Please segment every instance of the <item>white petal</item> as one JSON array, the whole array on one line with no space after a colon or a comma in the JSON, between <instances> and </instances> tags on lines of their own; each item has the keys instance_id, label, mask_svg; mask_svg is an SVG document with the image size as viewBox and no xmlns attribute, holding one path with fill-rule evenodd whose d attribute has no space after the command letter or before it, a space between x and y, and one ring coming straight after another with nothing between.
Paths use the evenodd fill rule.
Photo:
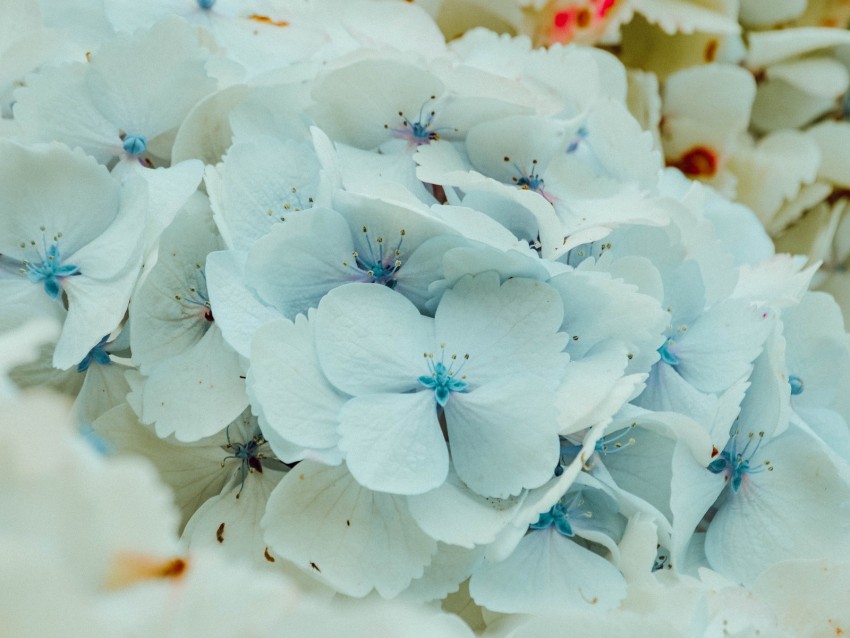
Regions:
<instances>
[{"instance_id":1,"label":"white petal","mask_svg":"<svg viewBox=\"0 0 850 638\"><path fill-rule=\"evenodd\" d=\"M384 597L395 596L409 585L412 579L421 577L437 548L436 542L419 530L409 514L403 497L375 493L359 485L343 466L327 467L305 461L286 475L270 497L262 524L266 531L265 540L280 555L347 595L361 597L375 589Z\"/></svg>"},{"instance_id":2,"label":"white petal","mask_svg":"<svg viewBox=\"0 0 850 638\"><path fill-rule=\"evenodd\" d=\"M354 271L345 265L347 260L353 261L352 253L354 249L348 224L343 217L333 210L316 208L304 214L291 216L286 222L276 225L263 237L257 240L249 251L245 267L245 276L266 304L278 308L286 318L293 319L297 313L306 313L307 309L318 305L319 300L332 288L352 280Z\"/></svg>"},{"instance_id":3,"label":"white petal","mask_svg":"<svg viewBox=\"0 0 850 638\"><path fill-rule=\"evenodd\" d=\"M260 521L264 514L269 495L282 477L282 473L264 469L262 473L253 472L247 475L243 485L238 469L234 482L221 494L209 499L199 508L188 522L181 537L191 551L210 550L221 551L232 560L251 561L256 566L268 566L275 561L264 541Z\"/></svg>"},{"instance_id":4,"label":"white petal","mask_svg":"<svg viewBox=\"0 0 850 638\"><path fill-rule=\"evenodd\" d=\"M324 374L339 389L354 396L382 392L405 392L419 387L418 377L429 372L423 354L434 351L432 320L421 316L415 306L403 296L382 285L347 284L331 290L320 302L316 315L317 350Z\"/></svg>"},{"instance_id":5,"label":"white petal","mask_svg":"<svg viewBox=\"0 0 850 638\"><path fill-rule=\"evenodd\" d=\"M550 286L538 281L519 279L510 279L501 285L499 275L492 271L474 276L464 277L450 290L445 292L437 309L435 320L437 341L446 344L447 353L470 356L463 369L470 383L476 385L518 374L539 376L542 382L553 388L557 383L559 375L568 361L562 352L567 336L557 332L562 323L563 305L559 296Z\"/></svg>"},{"instance_id":6,"label":"white petal","mask_svg":"<svg viewBox=\"0 0 850 638\"><path fill-rule=\"evenodd\" d=\"M498 563L484 563L472 577L469 591L478 603L492 610L507 613L542 613L557 608L561 609L590 608L601 610L614 608L626 595L626 584L622 576L612 564L597 554L581 546L551 529L535 530L527 534L510 557Z\"/></svg>"},{"instance_id":7,"label":"white petal","mask_svg":"<svg viewBox=\"0 0 850 638\"><path fill-rule=\"evenodd\" d=\"M248 390L253 404L260 412L260 423L264 432L274 431L290 444L309 449L320 449L336 448L339 437L337 430L340 410L346 399L332 387L322 373L316 352L313 322L299 315L294 323L282 320L268 323L258 330L253 341L251 365L248 375ZM299 460L276 448L274 439L270 439L277 454L285 461Z\"/></svg>"},{"instance_id":8,"label":"white petal","mask_svg":"<svg viewBox=\"0 0 850 638\"><path fill-rule=\"evenodd\" d=\"M451 396L445 408L453 464L460 478L473 490L481 495L502 498L520 493L520 489L538 487L551 478L559 455L557 436L556 411L550 394L543 389L537 379L526 377L515 378L489 383L466 394L456 393Z\"/></svg>"},{"instance_id":9,"label":"white petal","mask_svg":"<svg viewBox=\"0 0 850 638\"><path fill-rule=\"evenodd\" d=\"M443 542L468 548L478 545L485 545L494 541L497 533L515 517L517 509L525 499L526 491L517 496L500 499L481 496L468 488L452 469L444 483L439 487L426 493L409 497L408 502L411 514L423 531L433 538Z\"/></svg>"},{"instance_id":10,"label":"white petal","mask_svg":"<svg viewBox=\"0 0 850 638\"><path fill-rule=\"evenodd\" d=\"M712 521L706 536L706 555L714 569L744 583L752 583L761 571L782 560L805 558L840 558L846 556L848 545L848 531L846 505L850 490L845 473L826 456L817 440L792 427L779 436L765 443L757 459L769 459L774 470L745 474L738 493L730 494Z\"/></svg>"},{"instance_id":11,"label":"white petal","mask_svg":"<svg viewBox=\"0 0 850 638\"><path fill-rule=\"evenodd\" d=\"M242 370L238 355L227 347L219 330L214 325L192 348L165 361L152 370L143 391L142 422L155 423L157 434L163 437L173 433L179 441L193 441L220 431L243 412L248 402L241 376Z\"/></svg>"},{"instance_id":12,"label":"white petal","mask_svg":"<svg viewBox=\"0 0 850 638\"><path fill-rule=\"evenodd\" d=\"M245 263L247 256L247 252L230 250L210 253L207 258L205 269L209 296L215 319L228 345L243 357L250 357L251 341L258 328L267 322L281 318L278 311L263 304L248 287L244 280Z\"/></svg>"},{"instance_id":13,"label":"white petal","mask_svg":"<svg viewBox=\"0 0 850 638\"><path fill-rule=\"evenodd\" d=\"M774 314L768 310L755 307L743 302L728 301L715 305L698 318L676 342L675 351L680 360L676 368L683 378L702 392L720 392L731 386L733 382L748 372L751 363L760 352L769 331L772 327Z\"/></svg>"},{"instance_id":14,"label":"white petal","mask_svg":"<svg viewBox=\"0 0 850 638\"><path fill-rule=\"evenodd\" d=\"M433 393L427 390L410 394L374 394L351 399L343 407L339 416L340 449L345 452L348 468L356 480L369 489L396 494L419 494L438 487L445 481L449 464L448 451L437 416L437 404Z\"/></svg>"}]
</instances>

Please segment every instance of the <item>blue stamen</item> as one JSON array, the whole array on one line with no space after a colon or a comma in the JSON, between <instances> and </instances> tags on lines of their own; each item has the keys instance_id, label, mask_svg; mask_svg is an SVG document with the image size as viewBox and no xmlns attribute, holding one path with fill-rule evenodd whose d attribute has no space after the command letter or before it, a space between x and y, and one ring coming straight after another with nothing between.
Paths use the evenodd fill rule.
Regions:
<instances>
[{"instance_id":1,"label":"blue stamen","mask_svg":"<svg viewBox=\"0 0 850 638\"><path fill-rule=\"evenodd\" d=\"M804 390L804 384L801 378L795 375L790 375L788 379L791 389L791 395L793 396L800 395Z\"/></svg>"},{"instance_id":2,"label":"blue stamen","mask_svg":"<svg viewBox=\"0 0 850 638\"><path fill-rule=\"evenodd\" d=\"M142 154L147 150L147 138L142 135L126 135L123 139L123 149L128 155L135 156Z\"/></svg>"},{"instance_id":3,"label":"blue stamen","mask_svg":"<svg viewBox=\"0 0 850 638\"><path fill-rule=\"evenodd\" d=\"M727 478L730 482L733 493L737 493L741 486L743 479L746 475L760 472L766 468L769 472L773 470L772 464L767 460L761 465L751 467L751 461L757 453L764 438L764 432L759 432L757 441L752 451L748 453L750 447L756 435L751 431L747 436L747 441L742 450L737 451L738 440L738 432L731 438L719 456L710 463L707 469L715 474L725 473Z\"/></svg>"},{"instance_id":4,"label":"blue stamen","mask_svg":"<svg viewBox=\"0 0 850 638\"><path fill-rule=\"evenodd\" d=\"M208 10L212 8L216 1L217 0L197 0L197 3L200 8L204 10Z\"/></svg>"},{"instance_id":5,"label":"blue stamen","mask_svg":"<svg viewBox=\"0 0 850 638\"><path fill-rule=\"evenodd\" d=\"M102 338L98 344L94 346L78 365L76 370L79 372L84 372L88 370L92 362L94 362L100 365L111 365L111 360L109 355L106 351L104 347L109 336L108 334Z\"/></svg>"},{"instance_id":6,"label":"blue stamen","mask_svg":"<svg viewBox=\"0 0 850 638\"><path fill-rule=\"evenodd\" d=\"M543 190L544 184L544 180L537 172L537 161L535 158L532 162L532 169L528 174L515 163L513 165L515 169L521 176L512 178L516 186L524 190L531 190L539 193Z\"/></svg>"},{"instance_id":7,"label":"blue stamen","mask_svg":"<svg viewBox=\"0 0 850 638\"><path fill-rule=\"evenodd\" d=\"M457 370L453 370L454 363L457 359L457 355L451 355L451 362L448 368L442 360L435 363L431 354L425 354L431 374L420 376L418 380L420 384L435 391L435 400L442 409L447 403L452 392L468 392L468 383L462 378L457 377L469 355L464 355L464 362Z\"/></svg>"},{"instance_id":8,"label":"blue stamen","mask_svg":"<svg viewBox=\"0 0 850 638\"><path fill-rule=\"evenodd\" d=\"M657 350L661 358L661 360L669 365L674 366L678 365L680 362L677 355L671 350L675 343L673 339L668 339Z\"/></svg>"},{"instance_id":9,"label":"blue stamen","mask_svg":"<svg viewBox=\"0 0 850 638\"><path fill-rule=\"evenodd\" d=\"M414 144L419 145L428 143L439 139L439 135L440 131L449 130L453 130L449 127L445 127L431 128L436 112L432 110L425 114L425 108L429 101L437 100L433 95L420 106L418 117L415 122L411 122L405 115L403 111L399 111L398 114L402 119L402 126L397 128L393 128L392 132L395 137L405 139ZM389 129L389 125L385 123L384 128Z\"/></svg>"},{"instance_id":10,"label":"blue stamen","mask_svg":"<svg viewBox=\"0 0 850 638\"><path fill-rule=\"evenodd\" d=\"M384 285L392 289L396 288L397 282L396 275L402 264L400 258L402 245L406 234L404 229L400 229L400 238L394 249L385 255L384 247L385 239L379 235L373 242L369 236L368 228L364 226L362 230L369 255L365 256L356 251L352 253L354 264L347 260L343 261L343 265L347 267L354 272L353 280Z\"/></svg>"}]
</instances>

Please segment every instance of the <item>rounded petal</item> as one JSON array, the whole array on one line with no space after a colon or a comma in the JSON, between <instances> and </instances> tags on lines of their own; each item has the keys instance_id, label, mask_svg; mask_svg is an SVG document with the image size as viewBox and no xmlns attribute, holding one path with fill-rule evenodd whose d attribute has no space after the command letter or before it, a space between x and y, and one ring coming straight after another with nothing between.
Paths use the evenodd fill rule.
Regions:
<instances>
[{"instance_id":1,"label":"rounded petal","mask_svg":"<svg viewBox=\"0 0 850 638\"><path fill-rule=\"evenodd\" d=\"M566 344L567 336L558 332L563 319L563 304L555 290L538 280L510 279L501 285L499 275L492 271L475 276L465 277L443 295L435 315L437 341L446 344L447 351L461 356L469 354L464 370L470 384L477 385L517 375L535 375L542 384L555 387L569 358L561 352Z\"/></svg>"},{"instance_id":2,"label":"rounded petal","mask_svg":"<svg viewBox=\"0 0 850 638\"><path fill-rule=\"evenodd\" d=\"M614 608L626 596L626 583L619 571L607 560L558 533L554 528L529 532L509 557L498 563L485 562L473 575L470 582L470 592L476 602L491 610L506 613L545 613L555 609L593 609L597 611Z\"/></svg>"},{"instance_id":3,"label":"rounded petal","mask_svg":"<svg viewBox=\"0 0 850 638\"><path fill-rule=\"evenodd\" d=\"M256 332L252 347L251 367L248 374L248 391L260 419L261 428L266 432L273 431L290 444L308 449L322 450L336 447L339 439L338 431L339 413L346 399L332 387L322 373L316 352L314 323L299 315L294 323L282 320L266 324ZM274 438L269 438L273 448L284 461L298 461L276 446Z\"/></svg>"},{"instance_id":4,"label":"rounded petal","mask_svg":"<svg viewBox=\"0 0 850 638\"><path fill-rule=\"evenodd\" d=\"M423 355L434 351L432 319L421 316L415 306L403 296L382 285L367 285L355 283L334 288L320 302L316 315L316 335L318 355L324 374L339 389L354 396L386 392L405 392L419 388L418 378L429 370Z\"/></svg>"},{"instance_id":5,"label":"rounded petal","mask_svg":"<svg viewBox=\"0 0 850 638\"><path fill-rule=\"evenodd\" d=\"M329 467L305 461L286 475L271 495L262 524L266 531L265 541L280 555L346 595L362 597L374 589L385 598L393 597L407 587L414 578L421 577L437 548L436 542L421 531L410 516L403 497L375 493L360 485L343 466Z\"/></svg>"},{"instance_id":6,"label":"rounded petal","mask_svg":"<svg viewBox=\"0 0 850 638\"><path fill-rule=\"evenodd\" d=\"M419 494L438 487L445 481L449 465L448 451L437 416L437 403L431 391L423 391L410 394L376 394L354 398L347 402L340 413L340 447L346 454L346 462L352 475L364 486L377 491L399 494Z\"/></svg>"},{"instance_id":7,"label":"rounded petal","mask_svg":"<svg viewBox=\"0 0 850 638\"><path fill-rule=\"evenodd\" d=\"M552 395L541 387L538 379L526 377L491 383L465 394L455 393L450 397L445 409L453 464L460 478L474 491L484 496L500 498L518 494L522 489L538 487L552 477L560 452L557 432L556 411Z\"/></svg>"}]
</instances>

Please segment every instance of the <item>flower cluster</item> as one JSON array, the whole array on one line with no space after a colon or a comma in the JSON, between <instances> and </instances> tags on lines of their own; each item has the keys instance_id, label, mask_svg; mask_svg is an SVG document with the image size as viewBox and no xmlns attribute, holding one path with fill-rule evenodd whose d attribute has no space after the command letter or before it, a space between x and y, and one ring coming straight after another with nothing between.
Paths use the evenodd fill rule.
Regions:
<instances>
[{"instance_id":1,"label":"flower cluster","mask_svg":"<svg viewBox=\"0 0 850 638\"><path fill-rule=\"evenodd\" d=\"M14 512L0 547L30 579L9 609L21 619L39 593L23 563L26 543L50 547L52 586L80 593L59 611L80 623L107 623L123 610L125 631L176 636L197 617L221 636L235 631L234 615L260 636L282 628L358 632L367 617L395 635L468 635L471 628L430 608L458 612L470 627L495 635L539 635L542 622L586 622L646 636L755 631L773 635L840 629L847 612L837 599L793 597L776 579L795 577L838 591L846 580L850 493L850 351L839 308L829 295L807 291L816 268L775 250L756 213L666 165L655 136L633 116L629 74L610 52L574 45L534 49L531 40L477 28L448 43L430 14L411 3L329 0L309 3L163 0L149 6L122 0L80 14L43 13L34 0L0 10L16 37L4 54L17 61L5 90L0 146L0 397L12 469L0 495ZM32 473L17 420L28 408L16 389L48 386L72 397L74 426L98 452L83 448L52 411L40 416L49 454ZM587 2L587 12L556 20L607 30L627 13L618 2ZM697 83L730 93L722 67L709 77L667 82L670 96ZM20 530L41 525L25 508L31 499L61 523L30 537ZM666 126L712 125L683 104ZM370 595L415 605L389 608L341 601ZM86 537L85 561L67 547L75 537ZM805 618L793 617L788 600L811 606ZM236 582L242 612L223 600ZM171 510L150 465L176 501ZM659 3L634 1L646 18ZM728 126L727 111L710 112Z\"/></svg>"},{"instance_id":2,"label":"flower cluster","mask_svg":"<svg viewBox=\"0 0 850 638\"><path fill-rule=\"evenodd\" d=\"M422 1L446 34L453 37L480 25L502 33L527 34L536 46L567 42L593 44L616 54L629 70L628 107L645 128L652 131L667 163L752 209L781 250L806 254L822 267L812 283L835 296L847 316L850 311L850 280L845 273L850 255L848 248L847 200L850 85L850 5L842 0L506 0L483 3L479 0Z\"/></svg>"}]
</instances>

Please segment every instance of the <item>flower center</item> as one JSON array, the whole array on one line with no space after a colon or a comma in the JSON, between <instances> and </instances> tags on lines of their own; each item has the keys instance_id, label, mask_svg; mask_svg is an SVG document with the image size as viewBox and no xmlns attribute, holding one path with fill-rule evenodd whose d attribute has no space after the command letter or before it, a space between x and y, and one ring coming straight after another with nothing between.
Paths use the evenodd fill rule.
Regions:
<instances>
[{"instance_id":1,"label":"flower center","mask_svg":"<svg viewBox=\"0 0 850 638\"><path fill-rule=\"evenodd\" d=\"M22 259L19 270L20 274L26 274L29 280L34 283L42 283L46 294L55 300L61 296L61 281L67 277L81 274L78 266L71 264L62 264L58 242L63 233L59 232L53 238L54 242L48 246L42 234L42 248L43 254L39 251L35 240L30 240L29 245L25 242L20 243L20 248L32 250L36 256L36 260ZM42 233L46 227L41 226Z\"/></svg>"},{"instance_id":2,"label":"flower center","mask_svg":"<svg viewBox=\"0 0 850 638\"><path fill-rule=\"evenodd\" d=\"M429 389L434 389L437 404L441 407L445 407L451 394L457 392L468 392L468 384L460 373L465 363L469 358L468 354L462 356L463 361L455 371L454 366L458 359L457 354L452 354L449 358L450 362L448 366L445 365L445 351L443 350L440 361L434 361L434 356L431 352L424 354L430 373L429 375L423 375L418 378L419 383Z\"/></svg>"},{"instance_id":3,"label":"flower center","mask_svg":"<svg viewBox=\"0 0 850 638\"><path fill-rule=\"evenodd\" d=\"M561 503L557 503L547 512L540 514L538 521L530 525L528 529L535 530L540 530L549 528L554 526L557 532L566 537L572 538L575 534L569 521L569 512Z\"/></svg>"},{"instance_id":4,"label":"flower center","mask_svg":"<svg viewBox=\"0 0 850 638\"><path fill-rule=\"evenodd\" d=\"M197 0L198 7L204 10L208 10L212 8L216 1L217 0Z\"/></svg>"},{"instance_id":5,"label":"flower center","mask_svg":"<svg viewBox=\"0 0 850 638\"><path fill-rule=\"evenodd\" d=\"M296 186L292 186L289 190L289 194L284 197L280 206L282 211L278 213L271 209L266 210L266 215L271 218L275 218L279 221L286 221L286 215L293 212L299 212L307 208L312 208L315 199L311 196L307 196L306 201L303 199Z\"/></svg>"},{"instance_id":6,"label":"flower center","mask_svg":"<svg viewBox=\"0 0 850 638\"><path fill-rule=\"evenodd\" d=\"M658 352L663 362L669 365L674 366L678 365L680 362L674 350L675 341L671 338L669 338L658 348Z\"/></svg>"},{"instance_id":7,"label":"flower center","mask_svg":"<svg viewBox=\"0 0 850 638\"><path fill-rule=\"evenodd\" d=\"M123 148L126 153L131 156L137 156L143 153L147 150L147 138L142 135L128 135L123 136Z\"/></svg>"},{"instance_id":8,"label":"flower center","mask_svg":"<svg viewBox=\"0 0 850 638\"><path fill-rule=\"evenodd\" d=\"M416 146L440 139L440 131L451 129L447 127L432 128L432 124L437 111L433 109L426 111L426 107L428 103L436 100L436 96L432 95L420 107L417 119L413 121L402 111L398 111L398 115L401 119L401 126L390 129L389 124L384 124L384 128L390 130L394 137L406 140Z\"/></svg>"},{"instance_id":9,"label":"flower center","mask_svg":"<svg viewBox=\"0 0 850 638\"><path fill-rule=\"evenodd\" d=\"M182 295L178 294L175 295L175 300L180 304L187 316L193 316L204 319L209 322L213 322L214 318L207 292L207 288L204 269L199 263L195 263L197 281L195 286L190 287L187 294Z\"/></svg>"},{"instance_id":10,"label":"flower center","mask_svg":"<svg viewBox=\"0 0 850 638\"><path fill-rule=\"evenodd\" d=\"M709 464L708 470L716 474L724 473L727 480L730 480L732 491L737 494L741 486L743 480L746 475L760 472L766 469L772 472L773 466L767 459L761 465L751 466L752 459L757 453L765 435L763 431L756 434L752 432L748 433L746 443L741 451L737 451L739 432L735 434L729 441L720 455ZM750 448L755 439L756 443L750 452Z\"/></svg>"},{"instance_id":11,"label":"flower center","mask_svg":"<svg viewBox=\"0 0 850 638\"><path fill-rule=\"evenodd\" d=\"M353 262L344 259L343 265L353 272L352 280L357 281L382 284L394 290L397 283L396 275L403 263L400 259L402 243L406 234L404 229L400 230L398 242L394 249L386 250L385 246L386 242L383 236L378 236L373 240L369 235L368 227L363 226L361 230L363 234L368 253L364 255L357 251L352 252Z\"/></svg>"},{"instance_id":12,"label":"flower center","mask_svg":"<svg viewBox=\"0 0 850 638\"><path fill-rule=\"evenodd\" d=\"M261 473L263 472L262 460L265 455L259 450L266 442L260 434L245 442L235 444L231 442L229 434L229 427L226 429L227 443L226 449L233 449L233 454L227 456L220 462L223 468L227 460L234 459L241 461L240 467L241 485L237 498L239 498L248 474L256 472Z\"/></svg>"},{"instance_id":13,"label":"flower center","mask_svg":"<svg viewBox=\"0 0 850 638\"><path fill-rule=\"evenodd\" d=\"M111 365L111 359L104 347L108 339L109 335L105 335L98 344L94 346L84 358L79 363L77 367L77 372L84 372L88 370L92 362L94 362L100 365Z\"/></svg>"}]
</instances>

